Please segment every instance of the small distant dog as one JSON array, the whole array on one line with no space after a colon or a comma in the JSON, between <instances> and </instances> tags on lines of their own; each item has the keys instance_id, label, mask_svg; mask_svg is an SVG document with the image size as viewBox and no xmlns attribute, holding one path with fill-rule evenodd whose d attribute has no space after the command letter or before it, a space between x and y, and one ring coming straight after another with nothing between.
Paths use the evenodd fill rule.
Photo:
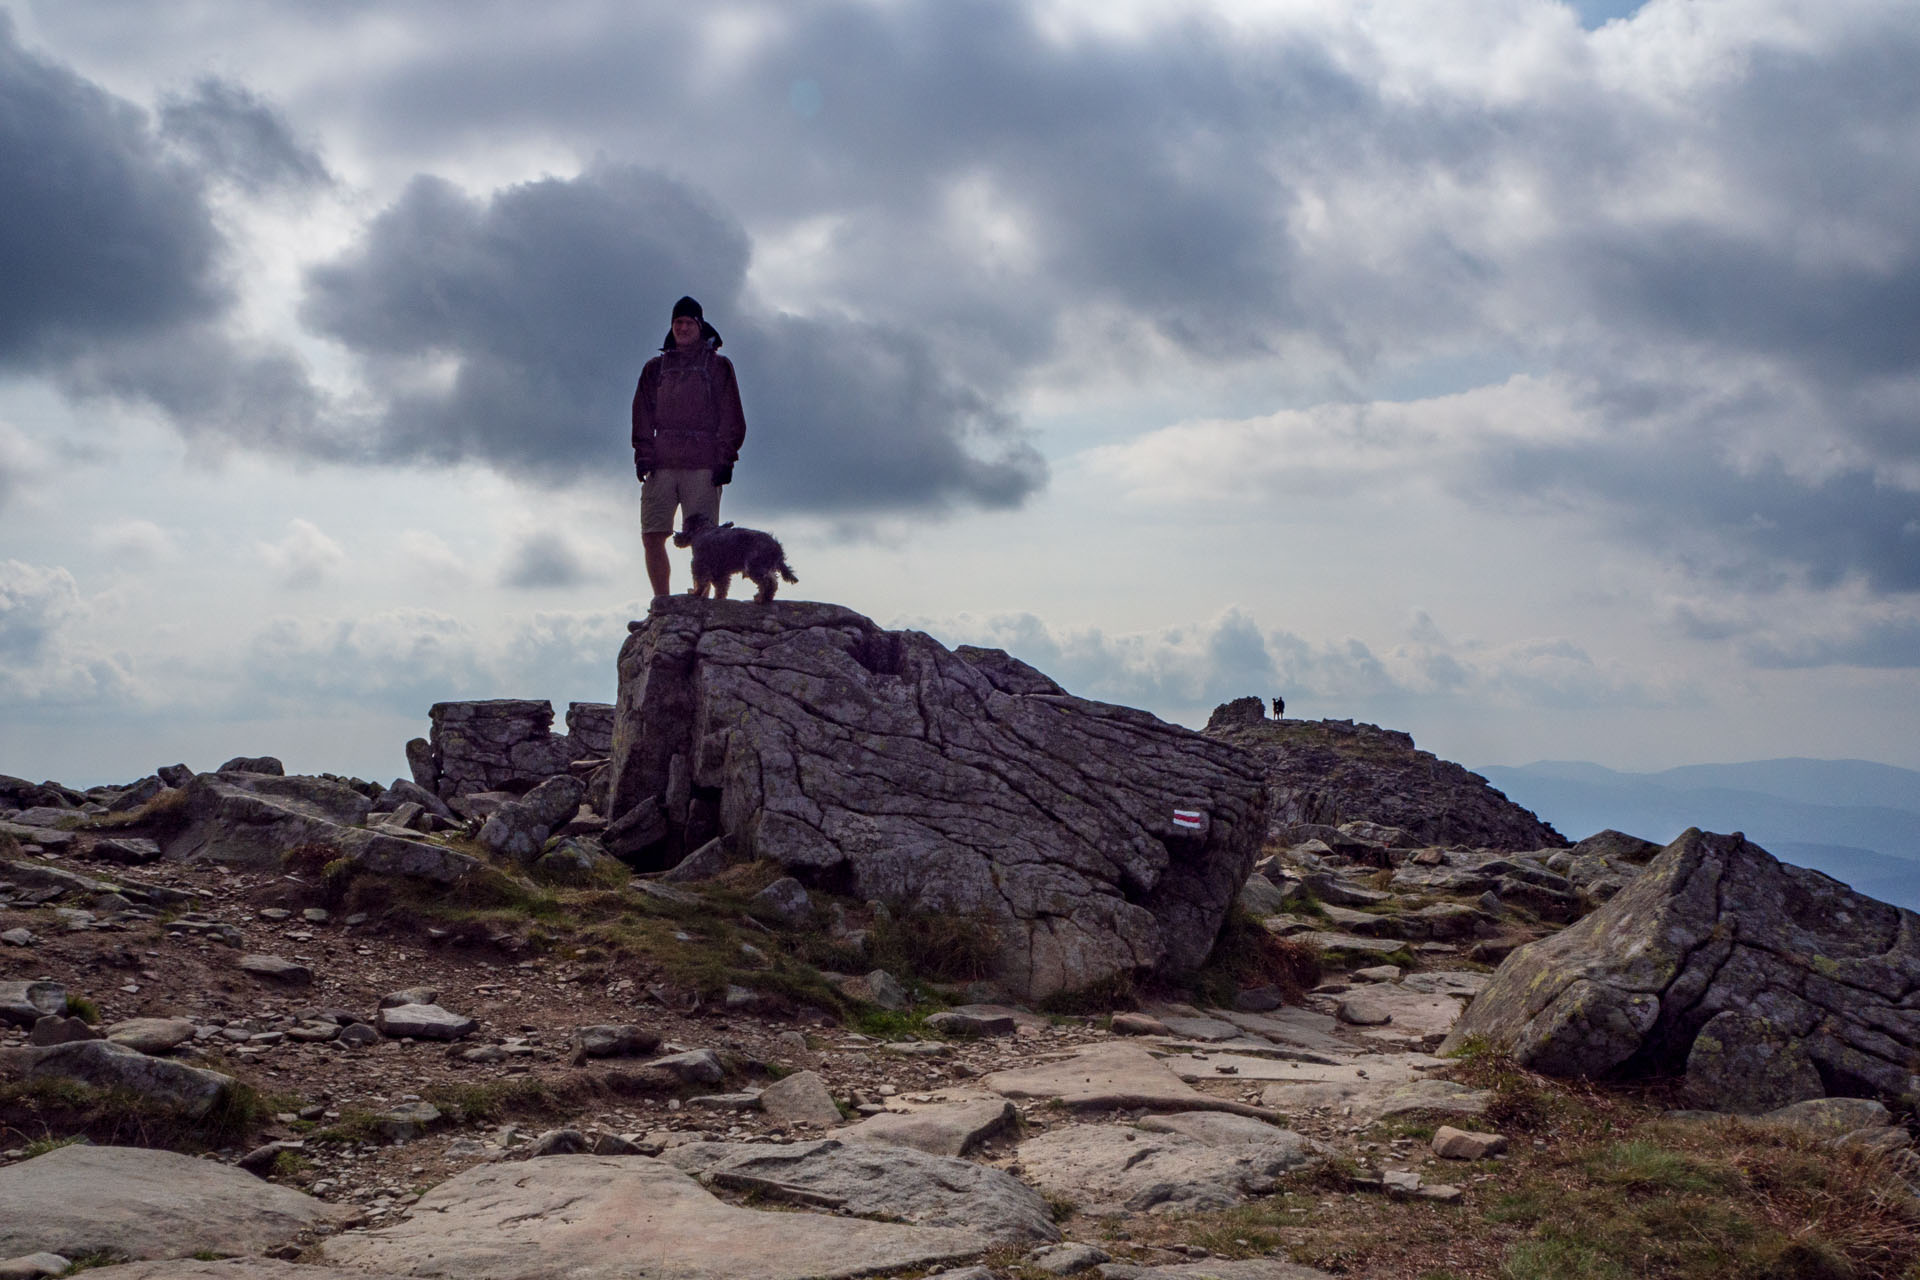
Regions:
<instances>
[{"instance_id":1,"label":"small distant dog","mask_svg":"<svg viewBox=\"0 0 1920 1280\"><path fill-rule=\"evenodd\" d=\"M704 599L711 588L716 599L726 599L731 576L738 572L758 585L757 603L771 602L777 589L776 575L790 584L798 582L777 539L762 531L736 527L730 522L715 527L704 514L687 515L683 529L672 537L676 547L691 547L693 586L688 593Z\"/></svg>"}]
</instances>

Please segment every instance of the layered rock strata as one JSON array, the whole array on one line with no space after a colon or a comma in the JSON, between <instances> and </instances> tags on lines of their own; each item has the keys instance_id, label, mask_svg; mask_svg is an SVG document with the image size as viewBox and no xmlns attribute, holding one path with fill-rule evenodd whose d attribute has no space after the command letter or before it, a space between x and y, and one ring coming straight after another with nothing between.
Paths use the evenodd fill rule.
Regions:
<instances>
[{"instance_id":1,"label":"layered rock strata","mask_svg":"<svg viewBox=\"0 0 1920 1280\"><path fill-rule=\"evenodd\" d=\"M718 835L741 857L771 859L805 882L912 910L973 917L993 933L999 979L1019 996L1038 998L1145 971L1190 969L1204 961L1235 894L1246 880L1265 828L1265 795L1259 764L1242 751L1132 709L1070 697L1044 675L997 650L947 649L921 632L891 632L839 606L799 602L764 605L672 598L634 628L620 655L608 845L644 868L663 868Z\"/></svg>"}]
</instances>

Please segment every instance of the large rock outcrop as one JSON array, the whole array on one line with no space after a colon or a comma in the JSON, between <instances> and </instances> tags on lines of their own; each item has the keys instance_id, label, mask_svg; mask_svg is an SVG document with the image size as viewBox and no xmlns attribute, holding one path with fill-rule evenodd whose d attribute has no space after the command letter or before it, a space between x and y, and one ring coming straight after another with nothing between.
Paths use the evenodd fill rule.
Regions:
<instances>
[{"instance_id":1,"label":"large rock outcrop","mask_svg":"<svg viewBox=\"0 0 1920 1280\"><path fill-rule=\"evenodd\" d=\"M1702 1107L1753 1113L1821 1095L1898 1095L1920 1092L1920 916L1866 897L1818 872L1781 863L1739 835L1709 835L1694 829L1681 835L1601 908L1573 926L1515 951L1457 1022L1444 1049L1481 1037L1525 1065L1550 1074L1587 1076L1684 1075L1688 1091Z\"/></svg>"},{"instance_id":2,"label":"large rock outcrop","mask_svg":"<svg viewBox=\"0 0 1920 1280\"><path fill-rule=\"evenodd\" d=\"M524 791L550 777L568 774L570 763L593 752L577 735L552 733L554 714L551 703L544 700L496 699L492 700L436 703L430 709L430 738L409 741L406 751L415 782L445 799L477 792L501 789ZM592 737L591 713L586 713L582 726L586 736ZM579 713L570 710L569 727Z\"/></svg>"},{"instance_id":3,"label":"large rock outcrop","mask_svg":"<svg viewBox=\"0 0 1920 1280\"><path fill-rule=\"evenodd\" d=\"M620 659L608 845L643 867L662 867L718 834L742 857L772 859L806 882L921 911L977 915L998 937L998 978L1015 994L1035 999L1143 971L1188 969L1203 962L1258 850L1266 822L1261 769L1245 752L1134 710L1070 697L1044 675L997 650L947 649L923 633L887 631L845 607L799 602L765 605L675 598L657 602L647 621L635 623Z\"/></svg>"},{"instance_id":4,"label":"large rock outcrop","mask_svg":"<svg viewBox=\"0 0 1920 1280\"><path fill-rule=\"evenodd\" d=\"M1398 828L1418 844L1515 851L1565 847L1569 842L1552 827L1462 766L1417 749L1410 734L1352 721L1266 720L1257 699L1248 697L1217 707L1205 732L1255 753L1264 764L1270 792L1269 821L1272 836L1285 839L1292 824L1335 826L1358 820Z\"/></svg>"}]
</instances>

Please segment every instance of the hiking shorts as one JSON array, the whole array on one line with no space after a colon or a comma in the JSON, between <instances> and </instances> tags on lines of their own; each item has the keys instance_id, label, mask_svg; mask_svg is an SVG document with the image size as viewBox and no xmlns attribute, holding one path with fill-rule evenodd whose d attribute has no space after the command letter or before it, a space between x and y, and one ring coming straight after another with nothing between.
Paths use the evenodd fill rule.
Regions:
<instances>
[{"instance_id":1,"label":"hiking shorts","mask_svg":"<svg viewBox=\"0 0 1920 1280\"><path fill-rule=\"evenodd\" d=\"M642 484L641 529L644 535L675 532L676 507L682 515L703 514L718 526L721 489L712 483L712 470L705 468L692 469L654 469Z\"/></svg>"}]
</instances>

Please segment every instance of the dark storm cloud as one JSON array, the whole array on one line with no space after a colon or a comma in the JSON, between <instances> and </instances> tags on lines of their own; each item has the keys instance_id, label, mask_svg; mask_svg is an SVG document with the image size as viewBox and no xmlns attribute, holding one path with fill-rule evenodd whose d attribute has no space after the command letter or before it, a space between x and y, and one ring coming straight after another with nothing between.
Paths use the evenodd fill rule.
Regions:
<instances>
[{"instance_id":1,"label":"dark storm cloud","mask_svg":"<svg viewBox=\"0 0 1920 1280\"><path fill-rule=\"evenodd\" d=\"M1642 544L1695 573L1746 589L1766 591L1800 581L1824 589L1857 578L1878 593L1920 592L1920 495L1855 468L1816 479L1791 475L1776 461L1743 468L1698 447L1671 446L1654 457L1624 441L1563 447L1520 446L1481 459L1485 479L1495 487L1551 504L1557 500L1596 508L1614 537Z\"/></svg>"},{"instance_id":2,"label":"dark storm cloud","mask_svg":"<svg viewBox=\"0 0 1920 1280\"><path fill-rule=\"evenodd\" d=\"M920 509L960 502L994 506L1015 504L1041 484L1045 467L1008 420L986 398L943 374L925 342L909 334L815 320L743 313L741 297L749 250L745 234L728 216L681 184L641 168L602 166L574 179L531 182L477 201L437 178L418 178L344 259L311 271L303 318L355 351L389 401L373 445L379 455L396 460L479 461L548 483L631 472L630 405L640 367L663 339L672 301L684 291L699 297L736 360L750 429L740 480L771 508L852 510ZM452 372L431 383L422 367L438 362Z\"/></svg>"},{"instance_id":3,"label":"dark storm cloud","mask_svg":"<svg viewBox=\"0 0 1920 1280\"><path fill-rule=\"evenodd\" d=\"M521 540L511 553L501 579L503 586L537 589L571 587L594 580L597 576L589 568L580 552L566 538L551 532L536 532Z\"/></svg>"},{"instance_id":4,"label":"dark storm cloud","mask_svg":"<svg viewBox=\"0 0 1920 1280\"><path fill-rule=\"evenodd\" d=\"M149 334L213 317L226 301L214 272L223 243L210 217L198 174L161 156L143 112L79 77L20 48L6 13L0 16L0 207L0 366L44 370L93 343Z\"/></svg>"},{"instance_id":5,"label":"dark storm cloud","mask_svg":"<svg viewBox=\"0 0 1920 1280\"><path fill-rule=\"evenodd\" d=\"M144 401L167 413L185 434L225 436L256 444L338 455L342 446L319 426L320 405L302 364L284 349L235 339L225 328L233 297L221 274L227 244L213 221L201 169L168 153L142 110L20 47L5 12L0 12L0 244L0 366L49 377L69 395ZM208 128L213 115L252 116L268 141L272 109L242 90L205 82L182 119ZM263 178L273 167L256 146L248 171ZM236 145L227 161L240 163L243 150Z\"/></svg>"},{"instance_id":6,"label":"dark storm cloud","mask_svg":"<svg viewBox=\"0 0 1920 1280\"><path fill-rule=\"evenodd\" d=\"M205 77L196 83L191 94L170 96L162 105L160 119L162 135L195 157L205 172L227 179L253 194L275 189L302 190L327 185L333 180L316 151L296 139L282 112L245 87L216 77Z\"/></svg>"},{"instance_id":7,"label":"dark storm cloud","mask_svg":"<svg viewBox=\"0 0 1920 1280\"><path fill-rule=\"evenodd\" d=\"M1032 5L994 0L975 5L823 3L758 14L701 7L665 9L634 25L593 6L575 7L576 22L530 24L503 10L498 23L461 23L394 75L376 71L345 104L365 130L401 156L458 139L479 142L521 130L589 137L674 172L693 173L736 214L757 227L827 214L846 218L857 249L836 282L857 289L863 314L892 321L946 316L1020 348L1047 337L1047 317L1069 302L1109 301L1134 310L1173 339L1204 353L1256 353L1274 330L1303 320L1290 286L1294 247L1285 222L1296 198L1278 153L1298 153L1306 137L1357 139L1349 117L1376 114L1375 96L1306 39L1245 45L1225 24L1197 18L1144 43L1093 39L1056 41L1038 28ZM948 251L939 227L953 183L978 175L1018 208L1040 259L1039 270L1004 280ZM736 55L713 54L713 27L763 20L771 33ZM796 110L795 85L818 86L818 111Z\"/></svg>"}]
</instances>

